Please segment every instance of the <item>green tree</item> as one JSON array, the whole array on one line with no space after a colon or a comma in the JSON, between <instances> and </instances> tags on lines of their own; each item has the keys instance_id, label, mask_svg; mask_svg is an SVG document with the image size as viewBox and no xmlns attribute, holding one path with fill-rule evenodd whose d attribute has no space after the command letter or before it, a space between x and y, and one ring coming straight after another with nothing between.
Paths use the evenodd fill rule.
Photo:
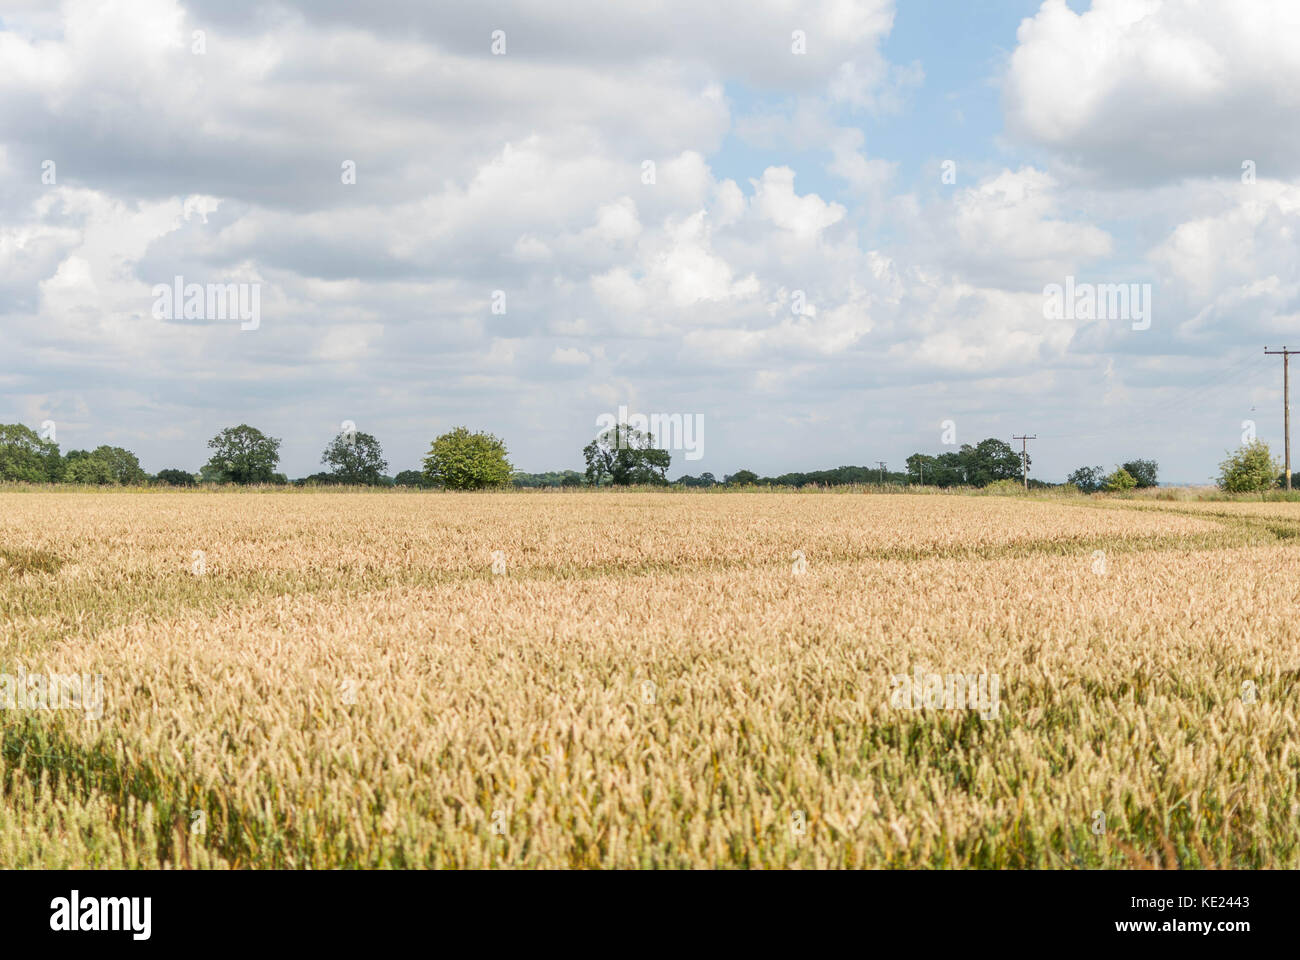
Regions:
<instances>
[{"instance_id":1,"label":"green tree","mask_svg":"<svg viewBox=\"0 0 1300 960\"><path fill-rule=\"evenodd\" d=\"M470 433L467 428L462 426L442 435L433 441L430 452L424 459L424 474L430 484L456 490L469 490L504 486L508 484L513 471L504 442L495 436L485 432Z\"/></svg>"},{"instance_id":2,"label":"green tree","mask_svg":"<svg viewBox=\"0 0 1300 960\"><path fill-rule=\"evenodd\" d=\"M981 487L1001 479L1020 480L1022 475L1021 455L1006 442L995 438L988 438L975 445L965 444L957 451L949 451L937 456L916 453L906 458L907 472L900 480L944 487L967 485Z\"/></svg>"},{"instance_id":3,"label":"green tree","mask_svg":"<svg viewBox=\"0 0 1300 960\"><path fill-rule=\"evenodd\" d=\"M930 486L950 487L966 484L966 473L961 454L951 451L937 456L915 453L906 459L907 473L907 482Z\"/></svg>"},{"instance_id":4,"label":"green tree","mask_svg":"<svg viewBox=\"0 0 1300 960\"><path fill-rule=\"evenodd\" d=\"M159 471L155 478L156 482L167 485L184 487L195 486L197 482L193 474L180 469L170 468Z\"/></svg>"},{"instance_id":5,"label":"green tree","mask_svg":"<svg viewBox=\"0 0 1300 960\"><path fill-rule=\"evenodd\" d=\"M91 456L108 464L114 482L123 485L138 485L147 482L148 476L141 467L135 454L123 448L103 445L91 452Z\"/></svg>"},{"instance_id":6,"label":"green tree","mask_svg":"<svg viewBox=\"0 0 1300 960\"><path fill-rule=\"evenodd\" d=\"M937 466L935 457L917 452L907 457L905 462L910 482L918 484L936 485L935 475Z\"/></svg>"},{"instance_id":7,"label":"green tree","mask_svg":"<svg viewBox=\"0 0 1300 960\"><path fill-rule=\"evenodd\" d=\"M295 486L339 485L342 481L338 480L335 474L328 472L319 472L294 481Z\"/></svg>"},{"instance_id":8,"label":"green tree","mask_svg":"<svg viewBox=\"0 0 1300 960\"><path fill-rule=\"evenodd\" d=\"M746 469L742 469L731 475L724 476L724 484L731 486L736 485L748 485L757 483L759 479L758 475L751 471Z\"/></svg>"},{"instance_id":9,"label":"green tree","mask_svg":"<svg viewBox=\"0 0 1300 960\"><path fill-rule=\"evenodd\" d=\"M624 424L619 424L603 432L584 448L583 453L587 465L586 480L589 485L598 486L607 482L620 486L633 484L666 485L671 458L667 450L655 448L653 436Z\"/></svg>"},{"instance_id":10,"label":"green tree","mask_svg":"<svg viewBox=\"0 0 1300 960\"><path fill-rule=\"evenodd\" d=\"M63 479L62 461L57 444L43 439L34 431L22 424L0 424L0 481L18 481L34 483L58 482Z\"/></svg>"},{"instance_id":11,"label":"green tree","mask_svg":"<svg viewBox=\"0 0 1300 960\"><path fill-rule=\"evenodd\" d=\"M1132 476L1138 488L1145 488L1157 486L1158 463L1153 460L1145 460L1139 459L1122 464L1122 468Z\"/></svg>"},{"instance_id":12,"label":"green tree","mask_svg":"<svg viewBox=\"0 0 1300 960\"><path fill-rule=\"evenodd\" d=\"M684 475L677 480L676 483L686 487L694 488L699 487L706 488L715 486L718 482L711 472L705 472L697 477L689 475Z\"/></svg>"},{"instance_id":13,"label":"green tree","mask_svg":"<svg viewBox=\"0 0 1300 960\"><path fill-rule=\"evenodd\" d=\"M930 479L931 475L928 470L926 482L943 487L949 487L967 484L967 473L962 454L956 451L950 451L935 457L937 472L934 480Z\"/></svg>"},{"instance_id":14,"label":"green tree","mask_svg":"<svg viewBox=\"0 0 1300 960\"><path fill-rule=\"evenodd\" d=\"M261 431L246 424L242 424L236 427L227 428L210 440L208 445L214 452L209 462L222 482L231 482L239 484L270 483L278 482L275 468L278 463L280 440L266 436Z\"/></svg>"},{"instance_id":15,"label":"green tree","mask_svg":"<svg viewBox=\"0 0 1300 960\"><path fill-rule=\"evenodd\" d=\"M1114 473L1105 478L1104 489L1109 492L1122 492L1137 487L1137 481L1129 472L1122 467L1117 467Z\"/></svg>"},{"instance_id":16,"label":"green tree","mask_svg":"<svg viewBox=\"0 0 1300 960\"><path fill-rule=\"evenodd\" d=\"M527 488L565 487L581 486L584 481L583 475L574 470L565 470L540 473L527 473L520 471L515 471L511 480L512 486Z\"/></svg>"},{"instance_id":17,"label":"green tree","mask_svg":"<svg viewBox=\"0 0 1300 960\"><path fill-rule=\"evenodd\" d=\"M1021 455L1006 442L995 438L988 438L973 446L963 444L960 454L966 483L979 488L1000 479L1020 479L1022 475ZM1032 466L1032 459L1028 459L1027 465Z\"/></svg>"},{"instance_id":18,"label":"green tree","mask_svg":"<svg viewBox=\"0 0 1300 960\"><path fill-rule=\"evenodd\" d=\"M69 483L95 485L112 485L117 483L111 462L91 452L80 450L70 450L64 460L63 481Z\"/></svg>"},{"instance_id":19,"label":"green tree","mask_svg":"<svg viewBox=\"0 0 1300 960\"><path fill-rule=\"evenodd\" d=\"M387 462L383 457L380 442L371 434L360 432L340 432L327 446L322 454L321 463L332 468L331 473L337 483L363 485L383 485Z\"/></svg>"},{"instance_id":20,"label":"green tree","mask_svg":"<svg viewBox=\"0 0 1300 960\"><path fill-rule=\"evenodd\" d=\"M1100 491L1103 487L1106 480L1103 467L1099 465L1094 467L1081 467L1072 472L1067 478L1066 482L1075 486L1082 492L1088 494Z\"/></svg>"},{"instance_id":21,"label":"green tree","mask_svg":"<svg viewBox=\"0 0 1300 960\"><path fill-rule=\"evenodd\" d=\"M1275 485L1279 475L1280 465L1273 457L1266 442L1258 439L1240 447L1220 464L1219 487L1227 492L1239 493L1265 490Z\"/></svg>"},{"instance_id":22,"label":"green tree","mask_svg":"<svg viewBox=\"0 0 1300 960\"><path fill-rule=\"evenodd\" d=\"M428 480L421 471L411 470L405 470L398 473L394 479L394 486L423 488L429 486Z\"/></svg>"}]
</instances>

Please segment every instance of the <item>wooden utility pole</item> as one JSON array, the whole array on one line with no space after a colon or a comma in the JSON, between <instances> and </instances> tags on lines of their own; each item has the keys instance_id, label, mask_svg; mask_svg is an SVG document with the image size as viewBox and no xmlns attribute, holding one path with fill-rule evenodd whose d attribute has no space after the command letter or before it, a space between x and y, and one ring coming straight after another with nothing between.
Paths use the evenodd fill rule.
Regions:
<instances>
[{"instance_id":1,"label":"wooden utility pole","mask_svg":"<svg viewBox=\"0 0 1300 960\"><path fill-rule=\"evenodd\" d=\"M1037 439L1035 434L1031 436L1013 436L1013 440L1022 440L1022 479L1025 491L1027 491L1027 440Z\"/></svg>"},{"instance_id":2,"label":"wooden utility pole","mask_svg":"<svg viewBox=\"0 0 1300 960\"><path fill-rule=\"evenodd\" d=\"M1282 355L1284 364L1284 425L1285 447L1285 470L1286 490L1291 491L1291 469L1290 446L1289 417L1289 355L1300 353L1300 351L1289 351L1285 346L1280 350L1269 350L1266 346L1264 351L1265 355Z\"/></svg>"},{"instance_id":3,"label":"wooden utility pole","mask_svg":"<svg viewBox=\"0 0 1300 960\"><path fill-rule=\"evenodd\" d=\"M885 482L885 476L886 466L885 462L881 461L877 461L879 467L881 472L881 480L882 486Z\"/></svg>"}]
</instances>

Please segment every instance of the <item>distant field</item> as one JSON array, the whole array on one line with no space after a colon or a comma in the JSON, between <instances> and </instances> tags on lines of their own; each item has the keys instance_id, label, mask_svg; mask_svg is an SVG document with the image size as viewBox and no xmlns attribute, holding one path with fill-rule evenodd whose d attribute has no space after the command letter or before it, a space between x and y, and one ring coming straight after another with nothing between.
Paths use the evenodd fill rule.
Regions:
<instances>
[{"instance_id":1,"label":"distant field","mask_svg":"<svg viewBox=\"0 0 1300 960\"><path fill-rule=\"evenodd\" d=\"M1300 867L1300 764L1296 680L1300 665L1300 504L795 493L487 493L201 492L0 492L0 674L17 676L102 675L103 703L42 710L26 699L0 711L0 867L636 867ZM959 675L984 701L953 703ZM918 700L900 685L921 680Z\"/></svg>"}]
</instances>

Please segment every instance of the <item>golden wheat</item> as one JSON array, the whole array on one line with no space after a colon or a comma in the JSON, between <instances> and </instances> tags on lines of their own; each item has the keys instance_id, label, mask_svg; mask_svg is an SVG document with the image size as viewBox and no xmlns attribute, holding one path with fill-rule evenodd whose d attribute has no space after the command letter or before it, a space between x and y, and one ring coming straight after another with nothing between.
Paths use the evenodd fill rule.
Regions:
<instances>
[{"instance_id":1,"label":"golden wheat","mask_svg":"<svg viewBox=\"0 0 1300 960\"><path fill-rule=\"evenodd\" d=\"M0 493L0 673L103 675L103 709L2 709L0 866L380 867L587 866L624 867L1133 866L1170 861L1189 866L1300 866L1297 723L1299 509L1287 504L792 494L541 493L537 494L326 493ZM899 700L899 678L993 677L997 709Z\"/></svg>"}]
</instances>

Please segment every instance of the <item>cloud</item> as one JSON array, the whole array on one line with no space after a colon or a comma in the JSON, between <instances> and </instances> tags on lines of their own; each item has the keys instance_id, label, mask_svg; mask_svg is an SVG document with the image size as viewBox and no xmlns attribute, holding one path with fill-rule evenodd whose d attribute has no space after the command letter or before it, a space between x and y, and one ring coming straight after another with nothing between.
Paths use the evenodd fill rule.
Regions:
<instances>
[{"instance_id":1,"label":"cloud","mask_svg":"<svg viewBox=\"0 0 1300 960\"><path fill-rule=\"evenodd\" d=\"M844 218L846 209L837 203L828 203L815 194L797 196L794 190L795 171L787 167L767 168L759 180L751 180L755 190L752 205L760 217L788 231L801 241L815 240L824 230Z\"/></svg>"},{"instance_id":2,"label":"cloud","mask_svg":"<svg viewBox=\"0 0 1300 960\"><path fill-rule=\"evenodd\" d=\"M707 415L713 440L699 470L792 469L913 451L929 441L917 425L952 416L987 436L1031 406L1048 426L1085 418L1096 390L1140 400L1153 372L1177 381L1179 357L1221 353L1244 332L1272 338L1296 319L1295 59L1286 45L1292 8L1261 4L1250 18L1224 3L1100 3L1081 16L1056 1L1004 32L1003 115L985 119L973 102L959 136L941 130L944 154L961 160L961 186L920 187L935 166L932 100L961 56L985 69L995 50L928 48L923 62L894 64L885 55L895 18L921 15L891 3L830 0L619 5L587 0L557 6L220 0L69 0L57 6L9 3L0 32L0 322L10 362L0 380L1 418L56 418L66 448L114 440L139 451L147 467L200 465L218 428L249 421L283 438L286 472L309 473L343 418L382 438L394 470L415 465L436 432L464 422L505 436L524 469L575 467L596 415L622 404ZM1043 319L1042 287L1065 276L1154 280L1160 304L1152 331ZM151 288L180 274L193 283L259 283L263 324L165 322L151 316ZM1258 161L1258 183L1239 182L1243 159ZM505 56L490 52L495 29L507 33ZM41 182L43 161L56 162L57 182ZM791 51L794 30L805 32L806 53Z\"/></svg>"},{"instance_id":3,"label":"cloud","mask_svg":"<svg viewBox=\"0 0 1300 960\"><path fill-rule=\"evenodd\" d=\"M1057 181L1051 175L1030 166L1014 170L1005 170L955 194L950 208L942 212L936 234L936 243L946 261L964 276L1020 289L1041 289L1047 283L1060 282L1065 275L1076 272L1080 265L1111 254L1113 241L1106 231L1088 223L1061 218Z\"/></svg>"},{"instance_id":4,"label":"cloud","mask_svg":"<svg viewBox=\"0 0 1300 960\"><path fill-rule=\"evenodd\" d=\"M1076 15L1063 0L1046 0L1036 15L1021 22L1003 82L1008 128L1101 179L1117 183L1157 183L1188 177L1239 177L1243 160L1255 160L1262 176L1294 175L1300 168L1300 128L1293 120L1300 103L1300 57L1295 56L1295 38L1300 31L1300 6L1288 0L1259 0L1245 7L1234 0L1096 0L1088 11Z\"/></svg>"},{"instance_id":5,"label":"cloud","mask_svg":"<svg viewBox=\"0 0 1300 960\"><path fill-rule=\"evenodd\" d=\"M1177 292L1179 307L1173 315L1183 317L1177 328L1180 335L1191 340L1232 341L1251 334L1261 338L1284 337L1300 319L1300 192L1300 185L1263 181L1235 188L1221 212L1180 223L1148 256L1163 271L1166 289Z\"/></svg>"}]
</instances>

